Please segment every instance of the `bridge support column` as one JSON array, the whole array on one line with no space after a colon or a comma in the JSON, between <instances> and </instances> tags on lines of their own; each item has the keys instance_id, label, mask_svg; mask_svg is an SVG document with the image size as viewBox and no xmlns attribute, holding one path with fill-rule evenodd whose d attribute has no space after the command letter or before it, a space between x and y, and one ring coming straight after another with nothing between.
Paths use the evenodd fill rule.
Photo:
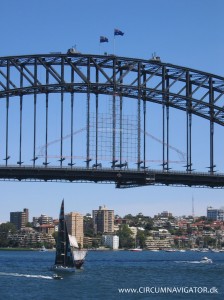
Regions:
<instances>
[{"instance_id":1,"label":"bridge support column","mask_svg":"<svg viewBox=\"0 0 224 300\"><path fill-rule=\"evenodd\" d=\"M45 117L45 162L43 163L46 167L48 164L48 112L49 98L49 94L50 93L46 92L46 97L45 102L46 100L45 107L45 114L46 112ZM46 85L50 84L49 83L49 72L46 68Z\"/></svg>"},{"instance_id":2,"label":"bridge support column","mask_svg":"<svg viewBox=\"0 0 224 300\"><path fill-rule=\"evenodd\" d=\"M169 171L169 79L165 66L163 66L162 77L162 88L163 96L162 103L162 107L163 113L162 111L163 123L163 161L162 166L163 164L163 170ZM165 148L166 150L166 159L165 156ZM166 128L166 136L165 133L165 126ZM166 108L166 113L165 110L165 106ZM165 135L166 137L166 142L165 139ZM165 122L165 118L166 116L166 120Z\"/></svg>"},{"instance_id":3,"label":"bridge support column","mask_svg":"<svg viewBox=\"0 0 224 300\"><path fill-rule=\"evenodd\" d=\"M115 164L116 160L116 91L117 93L116 86L116 60L114 57L113 62L113 81L114 85L113 90L113 95L112 112L112 119L113 117L112 124L112 133L113 131L112 138L112 167Z\"/></svg>"},{"instance_id":4,"label":"bridge support column","mask_svg":"<svg viewBox=\"0 0 224 300\"><path fill-rule=\"evenodd\" d=\"M73 125L74 121L74 115L73 117L74 113L74 92L71 92L71 119L70 128L71 126L70 130L71 134L70 147L70 163L67 165L70 165L72 167L74 165L73 160L73 136L74 132L73 128L74 124ZM72 74L73 74L71 77L72 77L72 83L74 80L74 72L72 70Z\"/></svg>"},{"instance_id":5,"label":"bridge support column","mask_svg":"<svg viewBox=\"0 0 224 300\"><path fill-rule=\"evenodd\" d=\"M141 153L141 96L142 98L141 91L141 70L142 66L141 63L138 63L138 134L137 155L137 168L140 169Z\"/></svg>"},{"instance_id":6,"label":"bridge support column","mask_svg":"<svg viewBox=\"0 0 224 300\"><path fill-rule=\"evenodd\" d=\"M97 169L98 165L98 110L99 100L99 96L97 92L95 96L96 98L95 108L96 112L96 123L95 132L96 130L95 139L95 164ZM96 69L96 83L98 87L99 77L99 72L97 68Z\"/></svg>"},{"instance_id":7,"label":"bridge support column","mask_svg":"<svg viewBox=\"0 0 224 300\"><path fill-rule=\"evenodd\" d=\"M89 164L91 160L90 157L90 89L89 85L90 81L90 58L88 58L87 69L87 79L88 83L87 92L87 102L86 115L87 113L86 120L86 128L87 132L86 139L87 149L86 156L86 167L89 168Z\"/></svg>"},{"instance_id":8,"label":"bridge support column","mask_svg":"<svg viewBox=\"0 0 224 300\"><path fill-rule=\"evenodd\" d=\"M17 164L21 165L22 163L22 117L23 113L22 115L23 107L23 97L21 94L20 99L20 129L19 146L19 159L17 163ZM23 85L23 78L22 73L23 71L21 66L20 81L20 86L22 89Z\"/></svg>"},{"instance_id":9,"label":"bridge support column","mask_svg":"<svg viewBox=\"0 0 224 300\"><path fill-rule=\"evenodd\" d=\"M9 132L8 128L9 122L9 97L7 94L6 99L6 147L5 151L6 153L5 162L6 166L8 165L8 161L9 157L8 152L8 138ZM9 89L10 72L10 65L8 60L7 62L7 76L6 81L7 89Z\"/></svg>"},{"instance_id":10,"label":"bridge support column","mask_svg":"<svg viewBox=\"0 0 224 300\"><path fill-rule=\"evenodd\" d=\"M167 104L166 109L166 153L167 151L166 156L166 169L168 172L169 168L169 107Z\"/></svg>"},{"instance_id":11,"label":"bridge support column","mask_svg":"<svg viewBox=\"0 0 224 300\"><path fill-rule=\"evenodd\" d=\"M213 82L211 76L209 79L209 94L210 112L210 166L209 168L211 173L214 173L214 166L215 168L214 161L214 120L214 97Z\"/></svg>"},{"instance_id":12,"label":"bridge support column","mask_svg":"<svg viewBox=\"0 0 224 300\"><path fill-rule=\"evenodd\" d=\"M36 110L37 98L37 94L38 93L34 92L34 115L33 132L33 160L32 158L33 162L33 166L35 166L36 158L37 160L36 153ZM34 84L36 87L37 83L37 59L35 59L34 70Z\"/></svg>"},{"instance_id":13,"label":"bridge support column","mask_svg":"<svg viewBox=\"0 0 224 300\"><path fill-rule=\"evenodd\" d=\"M186 135L187 142L186 140L187 159L186 170L187 172L191 172L192 170L192 150L191 152L192 146L192 114L191 112L192 108L192 104L190 101L190 100L187 100L186 107L186 131L187 131ZM190 99L192 91L192 89L190 81L190 75L188 70L186 73L186 95L187 99L189 99Z\"/></svg>"},{"instance_id":14,"label":"bridge support column","mask_svg":"<svg viewBox=\"0 0 224 300\"><path fill-rule=\"evenodd\" d=\"M63 122L64 112L64 96L63 87L61 87L61 136L60 153L60 165L62 168L63 160L64 160L63 153L63 128L64 120ZM65 59L61 58L61 80L63 84L64 81L64 60Z\"/></svg>"},{"instance_id":15,"label":"bridge support column","mask_svg":"<svg viewBox=\"0 0 224 300\"><path fill-rule=\"evenodd\" d=\"M143 94L143 128L144 132L143 135L144 133L143 140L144 138L143 143L143 148L144 146L143 153L143 168L145 171L146 167L146 91L145 93L146 85L146 74L144 71L143 76L144 91Z\"/></svg>"}]
</instances>

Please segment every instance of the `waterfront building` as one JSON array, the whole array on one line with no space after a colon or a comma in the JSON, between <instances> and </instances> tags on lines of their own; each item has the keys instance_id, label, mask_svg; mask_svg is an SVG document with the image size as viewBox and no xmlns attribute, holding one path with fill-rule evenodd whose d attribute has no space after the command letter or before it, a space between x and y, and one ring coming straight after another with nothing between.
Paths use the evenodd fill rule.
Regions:
<instances>
[{"instance_id":1,"label":"waterfront building","mask_svg":"<svg viewBox=\"0 0 224 300\"><path fill-rule=\"evenodd\" d=\"M174 239L171 237L163 239L151 237L147 237L145 241L146 249L151 250L156 250L165 249L173 247L174 243Z\"/></svg>"},{"instance_id":2,"label":"waterfront building","mask_svg":"<svg viewBox=\"0 0 224 300\"><path fill-rule=\"evenodd\" d=\"M105 205L103 206L99 206L99 208L98 210L94 210L92 211L93 219L94 234L101 233L113 233L114 231L114 210L109 210Z\"/></svg>"},{"instance_id":3,"label":"waterfront building","mask_svg":"<svg viewBox=\"0 0 224 300\"><path fill-rule=\"evenodd\" d=\"M16 233L14 234L9 233L8 238L9 240L17 243L19 245L17 246L26 247L39 247L44 244L51 248L54 246L55 246L55 240L51 234L37 232L32 228L23 228Z\"/></svg>"},{"instance_id":4,"label":"waterfront building","mask_svg":"<svg viewBox=\"0 0 224 300\"><path fill-rule=\"evenodd\" d=\"M114 224L114 232L118 232L120 227L120 225L118 225Z\"/></svg>"},{"instance_id":5,"label":"waterfront building","mask_svg":"<svg viewBox=\"0 0 224 300\"><path fill-rule=\"evenodd\" d=\"M39 217L33 217L33 226L36 227L39 225L49 224L53 224L53 218L43 214Z\"/></svg>"},{"instance_id":6,"label":"waterfront building","mask_svg":"<svg viewBox=\"0 0 224 300\"><path fill-rule=\"evenodd\" d=\"M136 238L138 230L138 228L133 226L130 227L129 225L129 229L133 232L132 233L133 238Z\"/></svg>"},{"instance_id":7,"label":"waterfront building","mask_svg":"<svg viewBox=\"0 0 224 300\"><path fill-rule=\"evenodd\" d=\"M58 219L54 219L53 221L54 229L55 227L55 232L58 232L59 220Z\"/></svg>"},{"instance_id":8,"label":"waterfront building","mask_svg":"<svg viewBox=\"0 0 224 300\"><path fill-rule=\"evenodd\" d=\"M40 232L50 234L52 235L55 231L55 226L52 224L44 224L42 225L41 225L37 227L36 228L37 231Z\"/></svg>"},{"instance_id":9,"label":"waterfront building","mask_svg":"<svg viewBox=\"0 0 224 300\"><path fill-rule=\"evenodd\" d=\"M115 218L114 223L116 225L120 225L127 224L131 221L130 220L119 217L117 218Z\"/></svg>"},{"instance_id":10,"label":"waterfront building","mask_svg":"<svg viewBox=\"0 0 224 300\"><path fill-rule=\"evenodd\" d=\"M216 209L210 206L211 207L207 207L207 216L208 220L223 221L224 221L224 209Z\"/></svg>"},{"instance_id":11,"label":"waterfront building","mask_svg":"<svg viewBox=\"0 0 224 300\"><path fill-rule=\"evenodd\" d=\"M76 212L72 212L70 213L65 215L65 217L67 228L69 234L75 236L77 240L78 244L80 244L82 248L83 246L83 240L84 236L83 225L83 216L80 214Z\"/></svg>"},{"instance_id":12,"label":"waterfront building","mask_svg":"<svg viewBox=\"0 0 224 300\"><path fill-rule=\"evenodd\" d=\"M115 235L110 235L112 234L108 235L108 234L106 235L102 235L102 244L105 246L107 246L114 250L118 250L119 246L119 236Z\"/></svg>"},{"instance_id":13,"label":"waterfront building","mask_svg":"<svg viewBox=\"0 0 224 300\"><path fill-rule=\"evenodd\" d=\"M24 208L23 212L10 212L10 223L14 224L15 225L17 230L21 230L19 229L24 228L29 221L29 210L26 208Z\"/></svg>"},{"instance_id":14,"label":"waterfront building","mask_svg":"<svg viewBox=\"0 0 224 300\"><path fill-rule=\"evenodd\" d=\"M101 238L102 237L84 237L83 241L84 245L84 247L91 248L91 247L98 248L100 246L101 246L102 241Z\"/></svg>"}]
</instances>

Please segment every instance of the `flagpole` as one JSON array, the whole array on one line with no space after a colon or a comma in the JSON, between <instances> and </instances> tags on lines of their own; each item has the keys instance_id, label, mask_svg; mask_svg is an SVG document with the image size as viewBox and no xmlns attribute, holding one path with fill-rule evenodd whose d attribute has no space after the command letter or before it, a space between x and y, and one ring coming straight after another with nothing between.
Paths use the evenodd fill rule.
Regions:
<instances>
[{"instance_id":1,"label":"flagpole","mask_svg":"<svg viewBox=\"0 0 224 300\"><path fill-rule=\"evenodd\" d=\"M122 31L118 29L114 29L114 33L113 48L113 53L115 56L115 39L116 35L120 35L123 36L124 35L124 31L123 33Z\"/></svg>"}]
</instances>

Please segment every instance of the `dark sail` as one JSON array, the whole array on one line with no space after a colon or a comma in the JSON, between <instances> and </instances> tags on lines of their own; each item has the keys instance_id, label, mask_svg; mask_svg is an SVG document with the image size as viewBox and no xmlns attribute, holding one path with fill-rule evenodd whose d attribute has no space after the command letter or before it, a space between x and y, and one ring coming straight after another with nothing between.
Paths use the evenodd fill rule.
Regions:
<instances>
[{"instance_id":1,"label":"dark sail","mask_svg":"<svg viewBox=\"0 0 224 300\"><path fill-rule=\"evenodd\" d=\"M61 206L59 217L58 235L56 247L56 252L55 265L57 265L67 267L74 267L74 264L71 250L69 240L66 223L65 221L64 210L64 201L63 199Z\"/></svg>"}]
</instances>

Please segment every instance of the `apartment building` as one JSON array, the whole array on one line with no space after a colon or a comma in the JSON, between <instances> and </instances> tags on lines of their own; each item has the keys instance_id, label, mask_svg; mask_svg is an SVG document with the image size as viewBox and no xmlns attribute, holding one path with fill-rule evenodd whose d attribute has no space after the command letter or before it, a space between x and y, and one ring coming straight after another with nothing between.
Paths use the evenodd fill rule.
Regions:
<instances>
[{"instance_id":1,"label":"apartment building","mask_svg":"<svg viewBox=\"0 0 224 300\"><path fill-rule=\"evenodd\" d=\"M72 212L70 213L65 215L65 217L67 228L69 234L75 236L77 240L78 244L80 244L82 248L83 246L84 231L83 228L83 216L80 214L76 212Z\"/></svg>"},{"instance_id":2,"label":"apartment building","mask_svg":"<svg viewBox=\"0 0 224 300\"><path fill-rule=\"evenodd\" d=\"M10 212L10 223L11 223L15 225L17 230L21 230L19 229L24 228L29 221L29 210L26 208L24 208L22 212Z\"/></svg>"},{"instance_id":3,"label":"apartment building","mask_svg":"<svg viewBox=\"0 0 224 300\"><path fill-rule=\"evenodd\" d=\"M94 210L92 211L93 221L94 232L95 234L100 233L113 233L114 231L114 210L109 210L105 205L103 206L99 206L99 208L98 210Z\"/></svg>"}]
</instances>

